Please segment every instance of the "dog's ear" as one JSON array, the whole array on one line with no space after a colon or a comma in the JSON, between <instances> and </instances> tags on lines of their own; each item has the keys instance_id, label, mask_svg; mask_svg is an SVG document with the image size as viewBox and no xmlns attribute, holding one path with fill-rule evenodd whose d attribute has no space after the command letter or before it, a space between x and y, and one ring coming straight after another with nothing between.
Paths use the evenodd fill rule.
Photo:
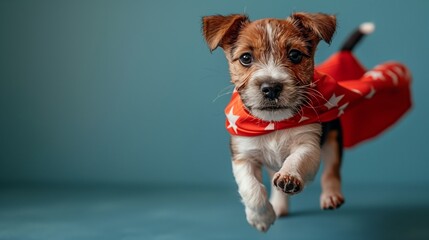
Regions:
<instances>
[{"instance_id":1,"label":"dog's ear","mask_svg":"<svg viewBox=\"0 0 429 240\"><path fill-rule=\"evenodd\" d=\"M291 15L289 18L293 24L300 28L302 28L307 31L314 34L320 40L322 39L329 44L331 41L336 29L336 17L333 15L329 15L321 13L307 13L299 12Z\"/></svg>"},{"instance_id":2,"label":"dog's ear","mask_svg":"<svg viewBox=\"0 0 429 240\"><path fill-rule=\"evenodd\" d=\"M232 44L236 39L239 33L243 26L249 22L248 17L244 15L235 14L235 15L224 16L220 15L208 16L202 18L202 28L204 37L211 51L215 50L219 46L224 49Z\"/></svg>"}]
</instances>

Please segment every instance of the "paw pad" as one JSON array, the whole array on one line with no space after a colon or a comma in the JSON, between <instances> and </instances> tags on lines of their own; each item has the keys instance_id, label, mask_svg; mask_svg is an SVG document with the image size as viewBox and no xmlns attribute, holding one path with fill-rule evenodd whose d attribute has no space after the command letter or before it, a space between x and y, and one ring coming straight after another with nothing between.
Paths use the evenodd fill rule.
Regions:
<instances>
[{"instance_id":1,"label":"paw pad","mask_svg":"<svg viewBox=\"0 0 429 240\"><path fill-rule=\"evenodd\" d=\"M279 173L278 173L274 176L273 181L273 185L280 189L284 192L288 194L295 194L301 191L302 189L302 185L301 181L297 179L297 178L290 175L283 175Z\"/></svg>"}]
</instances>

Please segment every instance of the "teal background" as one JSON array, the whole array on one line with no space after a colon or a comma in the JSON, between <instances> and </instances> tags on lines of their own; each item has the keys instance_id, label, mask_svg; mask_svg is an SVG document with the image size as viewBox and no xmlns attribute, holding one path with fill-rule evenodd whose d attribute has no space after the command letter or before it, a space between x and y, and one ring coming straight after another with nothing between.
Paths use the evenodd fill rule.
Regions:
<instances>
[{"instance_id":1,"label":"teal background","mask_svg":"<svg viewBox=\"0 0 429 240\"><path fill-rule=\"evenodd\" d=\"M255 1L163 0L142 1L124 0L51 0L0 0L0 239L38 240L61 239L113 240L266 239L353 239L429 240L428 218L429 214L429 162L428 156L429 82L425 74L428 69L429 17L429 1L366 0L356 1L334 0ZM338 29L331 46L321 43L316 58L319 63L336 51L349 33L362 22L373 21L378 29L360 44L354 53L368 68L387 60L397 60L406 64L413 73L413 109L397 124L380 137L346 152L342 172L346 204L338 211L319 211L319 178L291 200L291 215L278 220L265 235L247 225L231 171L228 134L224 128L225 117L223 111L232 90L226 62L221 49L210 54L201 35L201 16L216 14L247 13L252 20L267 17L285 18L295 11L323 12L338 14Z\"/></svg>"},{"instance_id":2,"label":"teal background","mask_svg":"<svg viewBox=\"0 0 429 240\"><path fill-rule=\"evenodd\" d=\"M343 40L356 26L365 21L373 21L377 28L354 52L368 68L386 60L398 60L408 65L414 75L413 90L414 108L399 123L377 139L346 152L343 173L345 183L429 184L427 147L428 125L428 96L429 82L426 76L429 35L428 1L422 1L232 1L50 1L14 1L2 0L0 5L0 180L4 185L33 183L82 184L154 184L235 186L231 172L227 133L224 128L223 109L229 99L230 86L227 65L221 49L210 54L201 35L200 17L213 14L247 13L252 20L267 17L285 18L295 11L323 12L337 14L338 29L331 46L320 44L316 60L320 62L338 49Z\"/></svg>"}]
</instances>

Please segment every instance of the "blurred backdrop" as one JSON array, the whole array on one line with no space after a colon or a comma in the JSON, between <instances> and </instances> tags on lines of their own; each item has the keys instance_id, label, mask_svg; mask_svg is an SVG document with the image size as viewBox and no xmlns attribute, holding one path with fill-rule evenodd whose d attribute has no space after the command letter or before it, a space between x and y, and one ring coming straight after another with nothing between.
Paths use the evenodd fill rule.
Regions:
<instances>
[{"instance_id":1,"label":"blurred backdrop","mask_svg":"<svg viewBox=\"0 0 429 240\"><path fill-rule=\"evenodd\" d=\"M315 61L320 62L336 51L349 32L364 21L373 21L376 25L376 32L364 40L354 53L368 68L387 60L398 60L408 65L414 75L413 90L414 108L400 122L379 138L346 152L343 171L345 183L354 184L429 184L428 136L429 102L429 80L425 73L428 68L429 19L427 13L429 2L413 0L407 1L390 0L332 1L202 1L198 0L168 1L164 0L150 1L96 1L44 1L2 0L0 4L0 182L4 185L37 183L74 184L152 184L235 186L231 171L227 132L224 128L223 110L232 91L226 62L220 48L211 55L201 35L201 16L216 14L247 13L252 20L267 17L285 18L294 11L322 12L336 14L338 19L338 29L331 47L321 42Z\"/></svg>"}]
</instances>

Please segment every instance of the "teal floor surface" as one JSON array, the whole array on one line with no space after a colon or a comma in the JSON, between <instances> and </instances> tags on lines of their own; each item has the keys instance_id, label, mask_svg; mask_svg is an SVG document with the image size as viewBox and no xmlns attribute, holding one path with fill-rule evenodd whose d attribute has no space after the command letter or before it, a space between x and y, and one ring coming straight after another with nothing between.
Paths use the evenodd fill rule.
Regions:
<instances>
[{"instance_id":1,"label":"teal floor surface","mask_svg":"<svg viewBox=\"0 0 429 240\"><path fill-rule=\"evenodd\" d=\"M73 187L5 187L0 190L0 239L38 240L85 239L97 240L124 239L154 240L227 239L241 240L260 239L345 239L349 240L358 239L418 239L425 240L429 239L429 188L425 186L349 186L345 187L346 204L338 211L322 211L318 209L319 188L313 185L297 196L293 197L290 216L278 220L268 233L259 233L248 225L245 219L243 208L234 189L228 188L178 188L174 186L167 186L149 189L142 187L107 188L87 187L83 188Z\"/></svg>"}]
</instances>

